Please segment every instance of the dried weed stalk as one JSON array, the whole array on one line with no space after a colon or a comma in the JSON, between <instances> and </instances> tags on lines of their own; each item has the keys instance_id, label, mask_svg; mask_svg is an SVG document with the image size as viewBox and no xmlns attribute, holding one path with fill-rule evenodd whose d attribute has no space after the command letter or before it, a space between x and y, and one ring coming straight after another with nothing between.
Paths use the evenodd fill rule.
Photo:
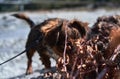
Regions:
<instances>
[{"instance_id":1,"label":"dried weed stalk","mask_svg":"<svg viewBox=\"0 0 120 79\"><path fill-rule=\"evenodd\" d=\"M79 38L81 39L72 40L71 52L66 54L64 50L64 53L63 58L59 58L58 63L57 61L57 66L58 70L62 76L61 77L61 78L66 79L119 79L120 77L119 72L120 74L120 39L116 40L118 41L116 45L115 45L113 50L110 50L109 48L111 44L112 40L111 38L115 37L114 36L110 36L111 32L111 30L118 29L120 29L120 16L116 15L117 16L108 16L110 17L105 16L98 18L97 22L94 25L92 29L91 27L91 32L88 34L87 39L85 39ZM67 48L67 44L65 44L65 49ZM120 36L120 30L118 36Z\"/></svg>"}]
</instances>

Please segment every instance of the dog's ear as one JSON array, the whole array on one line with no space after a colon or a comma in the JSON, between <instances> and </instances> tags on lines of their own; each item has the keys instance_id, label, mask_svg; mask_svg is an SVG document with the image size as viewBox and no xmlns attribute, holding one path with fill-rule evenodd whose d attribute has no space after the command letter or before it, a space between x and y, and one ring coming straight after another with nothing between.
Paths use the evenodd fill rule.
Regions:
<instances>
[{"instance_id":1,"label":"dog's ear","mask_svg":"<svg viewBox=\"0 0 120 79\"><path fill-rule=\"evenodd\" d=\"M82 22L77 20L73 20L70 22L70 26L77 29L81 35L81 37L82 37L86 36L88 29L88 23L86 22Z\"/></svg>"}]
</instances>

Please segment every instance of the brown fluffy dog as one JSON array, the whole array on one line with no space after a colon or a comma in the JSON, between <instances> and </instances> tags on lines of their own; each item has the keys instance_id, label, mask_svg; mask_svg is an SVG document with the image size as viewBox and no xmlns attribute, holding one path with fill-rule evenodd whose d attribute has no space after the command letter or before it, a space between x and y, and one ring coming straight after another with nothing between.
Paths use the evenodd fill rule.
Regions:
<instances>
[{"instance_id":1,"label":"brown fluffy dog","mask_svg":"<svg viewBox=\"0 0 120 79\"><path fill-rule=\"evenodd\" d=\"M111 56L115 49L120 43L120 16L119 15L115 15L113 16L106 16L100 17L98 18L96 23L94 25L92 29L92 31L90 35L92 37L99 35L100 42L101 41L103 42L100 44L104 44L100 46L98 43L98 50L100 50L103 54L106 59L107 59Z\"/></svg>"},{"instance_id":2,"label":"brown fluffy dog","mask_svg":"<svg viewBox=\"0 0 120 79\"><path fill-rule=\"evenodd\" d=\"M31 47L30 50L28 50L26 54L28 59L27 70L26 69L26 74L28 74L32 73L32 57L36 50L39 53L40 57L40 58L42 62L45 66L45 68L50 68L51 66L49 65L51 65L50 61L50 57L55 58L53 59L58 60L58 58L63 56L63 53L65 45L65 38L67 41L67 46L66 53L71 53L69 52L72 46L71 46L69 42L70 42L69 39L75 40L81 38L85 38L86 34L87 34L88 30L89 29L87 25L89 24L85 23L84 23L80 21L74 20L70 21L63 19L58 18L54 18L46 20L43 22L37 25L36 25L24 14L14 14L12 15L16 17L27 21L31 28L31 30L28 36L28 38L26 44L26 49L30 47L32 45L37 42L37 45L34 45L34 47ZM66 38L67 36L67 40Z\"/></svg>"},{"instance_id":3,"label":"brown fluffy dog","mask_svg":"<svg viewBox=\"0 0 120 79\"><path fill-rule=\"evenodd\" d=\"M88 39L86 40L80 41L82 40L71 40L73 50L71 50L71 52L69 56L70 59L67 60L66 69L68 70L65 70L64 65L63 58L59 58L58 63L57 61L58 70L62 72L64 76L65 72L67 73L65 77L65 79L74 79L72 78L79 79L113 79L116 71L117 69L116 67L118 66L120 67L119 63L120 64L119 60L120 54L115 57L116 53L117 52L114 52L119 45L120 47L120 16L116 15L117 16L107 16L99 17L96 22L91 29L91 31L88 36ZM106 73L102 76L101 73L103 74L102 71L106 72L103 70L106 69L107 72ZM105 77L107 78L100 78L99 76ZM66 76L69 75L71 76ZM116 65L117 63L117 66ZM106 74L107 73L107 76Z\"/></svg>"}]
</instances>

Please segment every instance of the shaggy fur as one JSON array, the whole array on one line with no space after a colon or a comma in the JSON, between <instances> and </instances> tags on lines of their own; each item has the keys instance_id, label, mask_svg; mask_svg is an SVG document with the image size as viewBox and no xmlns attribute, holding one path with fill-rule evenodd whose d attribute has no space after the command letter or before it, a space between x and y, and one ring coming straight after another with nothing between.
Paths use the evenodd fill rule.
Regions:
<instances>
[{"instance_id":1,"label":"shaggy fur","mask_svg":"<svg viewBox=\"0 0 120 79\"><path fill-rule=\"evenodd\" d=\"M72 48L70 41L69 41L70 39L74 40L82 38L85 38L89 29L87 25L89 24L85 23L84 23L80 21L76 20L71 20L71 21L63 19L57 18L53 18L46 20L43 22L37 25L36 25L24 14L13 14L13 16L14 16L21 19L26 20L30 26L31 30L28 36L28 38L26 44L26 48L30 48L28 47L31 46L36 40L38 43L40 43L31 48L30 49L26 54L28 59L28 62L27 67L28 65L26 72L26 74L31 74L32 72L32 57L34 54L36 50L39 53L40 57L40 58L42 62L45 66L45 68L50 68L51 66L49 65L51 65L50 61L50 57L55 58L53 59L58 60L58 58L63 56L63 53L65 45L65 39L67 36L67 45L66 54L70 54L71 46Z\"/></svg>"},{"instance_id":2,"label":"shaggy fur","mask_svg":"<svg viewBox=\"0 0 120 79\"><path fill-rule=\"evenodd\" d=\"M111 56L114 51L114 50L117 46L118 45L120 44L120 39L119 41L120 35L120 30L119 32L120 26L120 16L118 15L114 15L116 16L107 16L99 17L97 21L94 25L91 31L92 31L90 34L91 38L90 39L94 37L95 36L99 35L99 38L102 42L101 46L100 44L98 44L98 48L103 54L106 59L107 59Z\"/></svg>"},{"instance_id":3,"label":"shaggy fur","mask_svg":"<svg viewBox=\"0 0 120 79\"><path fill-rule=\"evenodd\" d=\"M64 73L66 72L67 73L65 77L65 79L73 79L71 78L80 79L113 79L115 74L116 70L120 70L119 69L119 68L117 69L117 65L118 66L120 67L119 58L117 57L120 57L119 54L116 58L114 55L114 54L116 55L115 49L120 45L120 19L118 15L114 16L108 16L99 17L97 21L93 26L91 29L91 31L88 35L87 40L85 39L81 40L83 41L76 39L78 40L71 40L72 45L71 52L68 59L66 56L66 64L64 68L64 65L63 58L59 58L57 65L59 70L60 71ZM105 70L106 68L106 73L105 73L104 69ZM103 76L100 74L104 74ZM115 57L114 59L112 58ZM65 68L66 66L66 70ZM68 75L70 76L67 76Z\"/></svg>"}]
</instances>

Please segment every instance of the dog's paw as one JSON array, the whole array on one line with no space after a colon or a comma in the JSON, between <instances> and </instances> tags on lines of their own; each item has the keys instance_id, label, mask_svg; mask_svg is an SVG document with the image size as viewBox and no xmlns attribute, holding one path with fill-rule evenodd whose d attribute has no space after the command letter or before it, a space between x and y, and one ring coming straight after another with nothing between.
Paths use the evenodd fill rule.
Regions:
<instances>
[{"instance_id":1,"label":"dog's paw","mask_svg":"<svg viewBox=\"0 0 120 79\"><path fill-rule=\"evenodd\" d=\"M26 75L29 75L33 73L33 71L34 70L30 69L26 71Z\"/></svg>"}]
</instances>

